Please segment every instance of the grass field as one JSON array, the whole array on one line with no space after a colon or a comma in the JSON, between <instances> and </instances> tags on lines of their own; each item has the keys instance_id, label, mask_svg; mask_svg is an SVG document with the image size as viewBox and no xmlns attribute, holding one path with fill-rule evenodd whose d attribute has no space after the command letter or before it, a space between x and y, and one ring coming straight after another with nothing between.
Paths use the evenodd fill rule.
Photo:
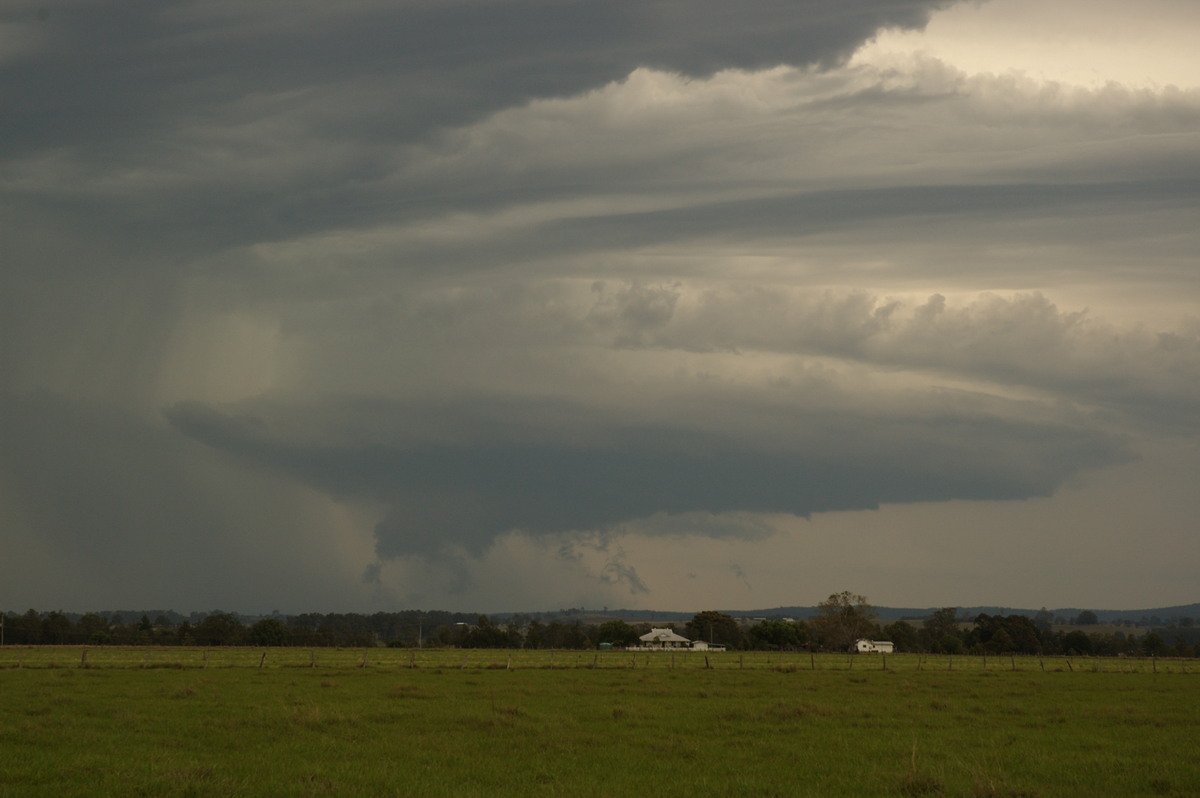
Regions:
<instances>
[{"instance_id":1,"label":"grass field","mask_svg":"<svg viewBox=\"0 0 1200 798\"><path fill-rule=\"evenodd\" d=\"M804 795L993 796L1200 795L1200 766L1194 752L1200 726L1200 676L1183 661L997 659L889 657L886 671L879 657L723 653L681 655L612 653L553 652L517 652L493 651L316 650L275 649L213 649L177 649L88 649L41 648L0 650L0 795L417 795L421 796Z\"/></svg>"}]
</instances>

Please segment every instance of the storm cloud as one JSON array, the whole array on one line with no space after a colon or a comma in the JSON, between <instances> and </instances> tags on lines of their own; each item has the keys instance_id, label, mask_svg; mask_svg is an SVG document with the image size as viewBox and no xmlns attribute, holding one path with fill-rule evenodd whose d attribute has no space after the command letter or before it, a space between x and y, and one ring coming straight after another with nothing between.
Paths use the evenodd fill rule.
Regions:
<instances>
[{"instance_id":1,"label":"storm cloud","mask_svg":"<svg viewBox=\"0 0 1200 798\"><path fill-rule=\"evenodd\" d=\"M27 566L5 580L0 598L16 606L366 610L420 603L475 610L626 603L657 607L802 605L870 578L882 604L1166 604L1191 602L1196 501L1182 486L1197 467L1200 391L1196 205L1200 194L1200 76L1172 54L1200 20L1191 4L1162 0L1133 20L1120 4L871 0L837 3L503 0L255 4L65 0L0 11L0 236L0 516L4 547ZM1142 580L1062 581L1070 556L1086 556L1093 573L1120 574L1136 537L1155 552ZM1046 556L1006 562L1004 540ZM1142 34L1091 48L1126 22ZM1016 48L1014 30L1062 47ZM1061 53L1109 52L1109 60L1073 63Z\"/></svg>"}]
</instances>

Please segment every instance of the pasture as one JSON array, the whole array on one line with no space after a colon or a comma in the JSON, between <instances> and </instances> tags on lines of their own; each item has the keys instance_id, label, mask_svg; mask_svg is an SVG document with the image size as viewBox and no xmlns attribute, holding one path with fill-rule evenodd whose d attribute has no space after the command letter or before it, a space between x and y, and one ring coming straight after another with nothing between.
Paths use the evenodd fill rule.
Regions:
<instances>
[{"instance_id":1,"label":"pasture","mask_svg":"<svg viewBox=\"0 0 1200 798\"><path fill-rule=\"evenodd\" d=\"M1200 768L1193 751L1200 727L1200 675L1189 661L1118 660L889 656L886 670L880 657L751 653L668 653L253 649L89 649L50 647L0 650L0 795L230 795L595 796L666 794L713 796L816 795L977 796L1200 795Z\"/></svg>"}]
</instances>

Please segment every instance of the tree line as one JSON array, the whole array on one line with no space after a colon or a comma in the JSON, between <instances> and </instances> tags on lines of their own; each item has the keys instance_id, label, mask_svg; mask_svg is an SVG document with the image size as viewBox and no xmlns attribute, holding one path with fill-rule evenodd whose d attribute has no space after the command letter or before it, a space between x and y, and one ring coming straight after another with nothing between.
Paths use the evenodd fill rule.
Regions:
<instances>
[{"instance_id":1,"label":"tree line","mask_svg":"<svg viewBox=\"0 0 1200 798\"><path fill-rule=\"evenodd\" d=\"M3 616L4 644L30 645L287 646L317 647L424 646L474 648L585 649L635 646L652 625L614 619L594 624L572 619L517 615L501 620L482 615L414 610L398 612L274 615L245 623L236 613L217 611L177 622L161 614L152 620L146 614L128 624L123 618L92 613L73 618L61 612L40 613L31 609L23 614L9 613ZM1200 629L1188 622L1139 635L1116 631L1055 630L1049 617L980 614L972 618L961 617L957 608L945 607L922 619L879 624L876 612L864 596L842 591L819 603L814 617L801 620L786 618L739 619L716 611L702 611L681 626L666 624L688 638L736 650L805 651L845 651L858 639L890 640L898 652L945 654L995 654L1200 656Z\"/></svg>"}]
</instances>

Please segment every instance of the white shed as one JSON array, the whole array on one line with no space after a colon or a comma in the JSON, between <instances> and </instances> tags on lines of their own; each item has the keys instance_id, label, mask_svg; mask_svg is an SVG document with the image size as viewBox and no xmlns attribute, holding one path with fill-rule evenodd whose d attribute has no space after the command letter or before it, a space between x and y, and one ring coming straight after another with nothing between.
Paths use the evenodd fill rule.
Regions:
<instances>
[{"instance_id":1,"label":"white shed","mask_svg":"<svg viewBox=\"0 0 1200 798\"><path fill-rule=\"evenodd\" d=\"M874 641L866 639L858 639L850 648L850 653L893 653L894 649L894 644L890 641Z\"/></svg>"}]
</instances>

